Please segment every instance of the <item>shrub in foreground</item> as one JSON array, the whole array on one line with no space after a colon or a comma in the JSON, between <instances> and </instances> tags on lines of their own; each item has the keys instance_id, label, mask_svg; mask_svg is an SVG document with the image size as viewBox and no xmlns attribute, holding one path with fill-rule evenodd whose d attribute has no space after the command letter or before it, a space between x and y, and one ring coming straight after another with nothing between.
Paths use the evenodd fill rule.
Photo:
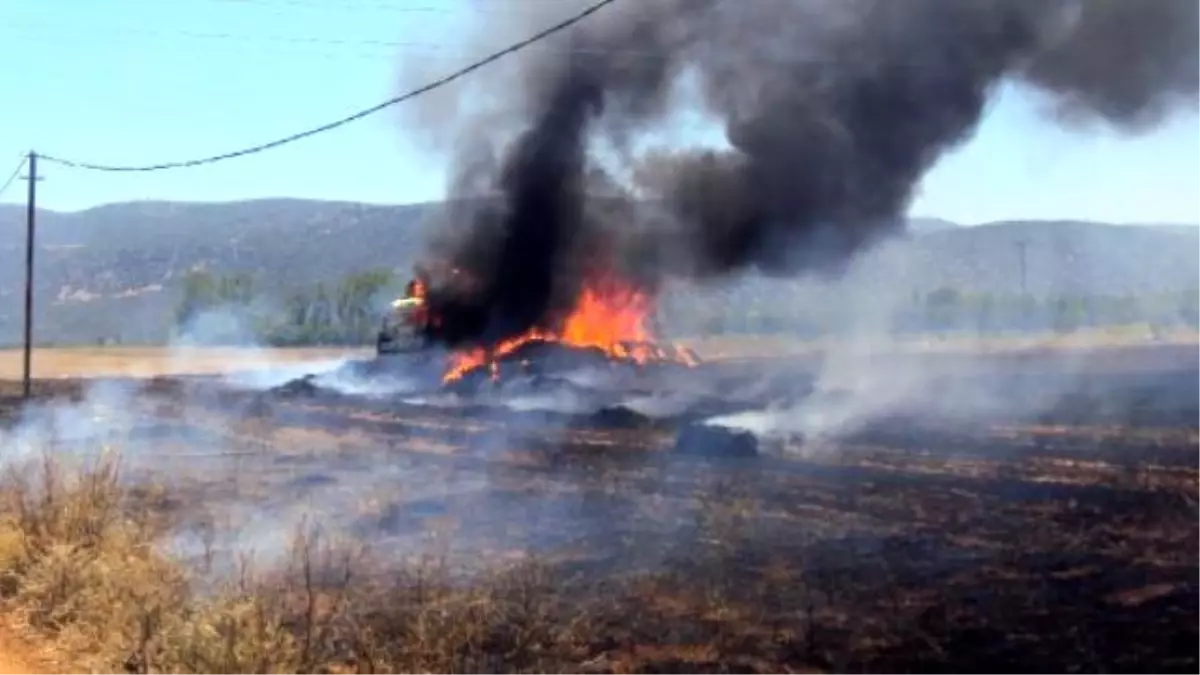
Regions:
<instances>
[{"instance_id":1,"label":"shrub in foreground","mask_svg":"<svg viewBox=\"0 0 1200 675\"><path fill-rule=\"evenodd\" d=\"M755 612L733 606L719 587L655 576L585 584L541 563L525 563L463 580L436 557L398 566L373 563L365 554L332 544L310 530L297 532L285 566L255 572L247 561L218 586L201 582L198 571L164 555L158 543L173 525L172 511L179 508L161 488L124 486L115 454L75 469L51 459L6 469L0 481L0 601L4 612L23 618L33 638L50 644L62 669L108 672L422 672L637 671L668 663L689 670L770 668L771 658L796 653L793 631L759 625ZM758 667L742 661L749 652L764 661Z\"/></svg>"}]
</instances>

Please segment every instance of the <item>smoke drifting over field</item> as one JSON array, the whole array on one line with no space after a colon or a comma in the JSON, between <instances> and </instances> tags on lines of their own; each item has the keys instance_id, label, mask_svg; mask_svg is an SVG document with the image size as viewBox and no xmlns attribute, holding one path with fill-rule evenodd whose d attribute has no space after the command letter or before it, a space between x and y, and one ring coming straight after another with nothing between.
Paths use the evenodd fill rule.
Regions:
<instances>
[{"instance_id":1,"label":"smoke drifting over field","mask_svg":"<svg viewBox=\"0 0 1200 675\"><path fill-rule=\"evenodd\" d=\"M461 320L460 340L495 340L549 320L570 301L594 266L614 267L651 290L665 276L715 277L755 267L772 274L837 271L853 253L898 226L918 181L944 152L970 138L998 84L1017 80L1049 95L1057 120L1079 125L1101 122L1121 131L1144 131L1198 98L1197 3L1192 0L963 0L808 0L792 1L638 0L608 6L571 30L536 45L471 84L435 95L410 118L427 137L453 143L451 198L459 201L438 226L430 255L449 259L477 280L474 293L439 300L444 314ZM553 2L500 8L481 3L477 52L526 36L578 9L584 2ZM720 122L728 147L649 148L644 141L693 108Z\"/></svg>"}]
</instances>

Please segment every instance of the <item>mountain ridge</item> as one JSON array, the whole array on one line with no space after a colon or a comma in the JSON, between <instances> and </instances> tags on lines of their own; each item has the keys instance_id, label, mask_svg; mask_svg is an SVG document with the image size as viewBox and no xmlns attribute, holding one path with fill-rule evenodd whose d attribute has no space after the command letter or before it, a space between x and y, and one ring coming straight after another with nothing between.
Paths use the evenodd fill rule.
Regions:
<instances>
[{"instance_id":1,"label":"mountain ridge","mask_svg":"<svg viewBox=\"0 0 1200 675\"><path fill-rule=\"evenodd\" d=\"M397 205L291 198L264 198L230 202L186 202L155 200L107 204L76 211L39 210L36 291L38 336L49 342L95 342L115 335L128 340L162 334L171 321L181 279L191 270L253 273L267 294L282 298L289 290L337 280L364 269L389 269L402 278L422 249L426 228L445 203L437 202ZM1025 288L1034 295L1079 294L1133 295L1194 288L1200 275L1200 226L1154 223L1142 225L1063 220L1039 221L1012 220L964 226L940 218L911 218L905 234L861 256L853 283L920 294L948 286L964 292L1008 294L1021 292L1021 246L1024 241ZM19 340L22 311L25 207L0 203L0 226L10 235L0 240L0 343Z\"/></svg>"}]
</instances>

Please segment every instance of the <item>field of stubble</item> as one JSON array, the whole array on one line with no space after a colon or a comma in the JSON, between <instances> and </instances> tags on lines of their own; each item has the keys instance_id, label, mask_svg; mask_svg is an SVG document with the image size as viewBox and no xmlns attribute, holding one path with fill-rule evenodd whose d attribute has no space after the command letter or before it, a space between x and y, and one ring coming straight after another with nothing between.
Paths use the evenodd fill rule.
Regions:
<instances>
[{"instance_id":1,"label":"field of stubble","mask_svg":"<svg viewBox=\"0 0 1200 675\"><path fill-rule=\"evenodd\" d=\"M975 389L1014 403L1055 388L1035 413L951 420L934 413L890 415L835 440L788 439L754 458L699 457L674 451L677 423L627 414L525 415L330 392L269 395L211 380L164 377L108 383L98 392L71 378L36 383L44 431L33 435L18 410L19 383L0 383L0 409L10 445L0 539L0 596L27 639L43 644L54 663L105 670L215 672L285 671L890 672L1056 671L1195 672L1197 668L1197 350L1193 345L1102 351L1067 358L1057 351L972 359L948 396ZM714 366L744 379L760 372L799 381L812 375L813 363L796 359ZM920 356L953 373L953 356ZM120 451L119 473L101 445ZM68 481L82 463L85 480Z\"/></svg>"}]
</instances>

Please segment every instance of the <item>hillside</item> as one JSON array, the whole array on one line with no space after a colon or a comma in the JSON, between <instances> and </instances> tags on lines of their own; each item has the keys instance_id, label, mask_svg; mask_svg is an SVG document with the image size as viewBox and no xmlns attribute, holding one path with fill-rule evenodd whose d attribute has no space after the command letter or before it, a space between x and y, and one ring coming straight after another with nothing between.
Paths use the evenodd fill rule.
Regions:
<instances>
[{"instance_id":1,"label":"hillside","mask_svg":"<svg viewBox=\"0 0 1200 675\"><path fill-rule=\"evenodd\" d=\"M180 278L191 270L252 271L264 286L279 291L343 277L347 272L368 267L406 269L417 247L420 217L429 210L421 206L385 206L283 199L219 204L148 202L113 204L74 213L39 212L36 291L39 309L35 317L40 338L52 341L92 341L118 335L129 341L163 334L169 322ZM24 209L0 205L0 231L10 232L0 242L0 342L13 342L20 333L23 285Z\"/></svg>"},{"instance_id":2,"label":"hillside","mask_svg":"<svg viewBox=\"0 0 1200 675\"><path fill-rule=\"evenodd\" d=\"M162 336L170 323L180 278L193 269L252 272L270 292L282 298L287 290L341 277L364 268L387 268L403 274L420 249L423 225L437 204L386 206L288 199L269 199L231 203L185 203L145 202L113 204L73 213L39 211L36 291L39 305L36 318L38 339L51 342L91 342L116 336L128 341ZM1137 294L1194 287L1200 274L1200 228L1174 225L1122 226L1080 222L1002 222L967 228L936 219L914 219L908 235L864 256L850 282L864 291L882 287L893 293L927 292L944 286L980 293L1013 293L1021 290L1019 242L1027 242L1026 283L1031 294ZM0 242L0 343L19 341L22 309L24 207L0 204L0 228L7 233Z\"/></svg>"},{"instance_id":3,"label":"hillside","mask_svg":"<svg viewBox=\"0 0 1200 675\"><path fill-rule=\"evenodd\" d=\"M913 289L924 292L947 286L974 293L1020 293L1023 243L1026 291L1036 296L1061 295L1137 295L1196 287L1200 264L1200 227L1112 225L1072 221L1006 221L965 228L940 229L915 237L912 244L874 253L883 265L888 283L905 282Z\"/></svg>"}]
</instances>

